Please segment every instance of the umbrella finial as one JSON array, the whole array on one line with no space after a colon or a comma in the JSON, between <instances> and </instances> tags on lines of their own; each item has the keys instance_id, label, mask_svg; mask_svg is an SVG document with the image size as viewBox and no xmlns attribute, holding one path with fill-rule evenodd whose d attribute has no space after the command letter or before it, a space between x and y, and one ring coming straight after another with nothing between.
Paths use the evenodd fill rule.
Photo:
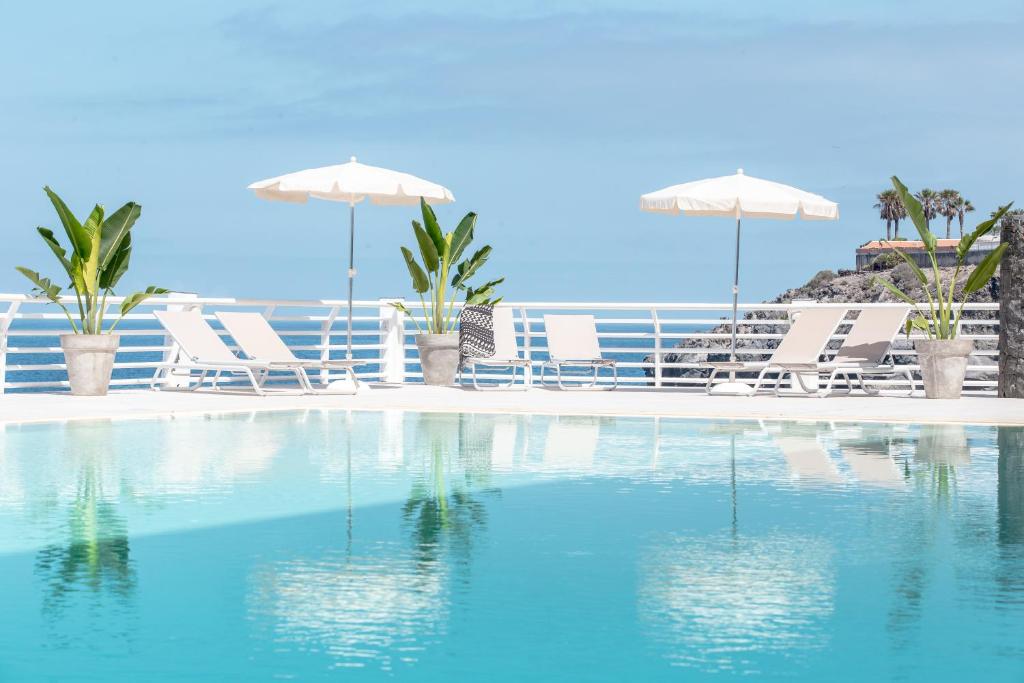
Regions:
<instances>
[{"instance_id":1,"label":"umbrella finial","mask_svg":"<svg viewBox=\"0 0 1024 683\"><path fill-rule=\"evenodd\" d=\"M742 168L738 168L737 171L737 175L744 175L744 171ZM353 159L354 161L354 156Z\"/></svg>"},{"instance_id":2,"label":"umbrella finial","mask_svg":"<svg viewBox=\"0 0 1024 683\"><path fill-rule=\"evenodd\" d=\"M357 160L356 156L352 155L354 156L350 156L350 162L354 163L358 161Z\"/></svg>"}]
</instances>

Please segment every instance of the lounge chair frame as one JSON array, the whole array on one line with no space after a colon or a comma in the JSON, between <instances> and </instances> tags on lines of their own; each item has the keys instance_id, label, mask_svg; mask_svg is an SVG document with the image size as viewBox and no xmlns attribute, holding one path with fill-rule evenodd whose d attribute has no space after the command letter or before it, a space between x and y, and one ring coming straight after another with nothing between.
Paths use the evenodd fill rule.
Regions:
<instances>
[{"instance_id":1,"label":"lounge chair frame","mask_svg":"<svg viewBox=\"0 0 1024 683\"><path fill-rule=\"evenodd\" d=\"M805 362L791 363L784 360L786 355L816 360L824 351L831 338L847 313L847 309L834 307L817 307L812 305L801 310L777 348L772 351L772 356L768 361L753 363L736 361L709 363L702 364L712 370L704 387L707 394L712 394L715 379L720 372L759 372L750 391L740 395L753 396L760 392L770 373L780 373L772 387L777 393L786 365L817 367L817 363ZM803 335L807 335L815 342L814 346L800 345ZM810 327L809 331L804 331L804 326ZM779 356L784 356L781 363Z\"/></svg>"},{"instance_id":2,"label":"lounge chair frame","mask_svg":"<svg viewBox=\"0 0 1024 683\"><path fill-rule=\"evenodd\" d=\"M304 393L329 393L315 387L306 370L341 370L348 376L354 387L359 385L354 368L367 362L362 360L332 359L325 360L313 359L301 359L295 356L263 315L253 312L219 312L214 314L242 350L253 361L283 366L272 369L292 369ZM269 371L262 376L261 384L266 381ZM261 351L269 357L260 358ZM264 339L259 339L256 335L264 335Z\"/></svg>"},{"instance_id":3,"label":"lounge chair frame","mask_svg":"<svg viewBox=\"0 0 1024 683\"><path fill-rule=\"evenodd\" d=\"M542 385L547 386L551 385L547 378L547 371L552 369L555 373L556 379L555 385L561 390L611 390L617 388L618 383L617 366L616 361L610 359L578 360L550 360L542 363L540 380ZM590 382L578 384L565 384L562 370L566 367L589 367L593 373L589 375L570 375L569 378L577 378L581 380L590 377ZM600 368L610 368L613 382L612 386L598 385Z\"/></svg>"},{"instance_id":4,"label":"lounge chair frame","mask_svg":"<svg viewBox=\"0 0 1024 683\"><path fill-rule=\"evenodd\" d=\"M891 353L893 340L902 328L910 307L901 307L862 309L857 319L852 322L852 326L847 338L830 361L812 364L777 364L783 369L775 385L775 395L784 395L780 390L782 379L788 375L796 382L807 395L827 396L836 391L835 384L841 377L848 393L854 392L854 380L861 391L870 396L878 395L880 390L869 387L864 378L878 377L889 378L901 384L904 380L908 387L907 395L913 395L915 386L912 373L908 367L897 367ZM824 388L817 389L805 386L803 374L813 372L827 376Z\"/></svg>"},{"instance_id":5,"label":"lounge chair frame","mask_svg":"<svg viewBox=\"0 0 1024 683\"><path fill-rule=\"evenodd\" d=\"M494 307L493 312L493 329L495 340L495 357L465 357L461 359L459 371L459 380L461 384L465 369L470 369L473 389L482 391L505 390L528 390L532 383L532 365L530 360L519 357L512 309L508 308ZM511 370L510 378L506 381L497 381L489 383L481 383L477 373L478 366L497 368L507 368ZM521 384L516 384L518 368L522 368L523 380Z\"/></svg>"},{"instance_id":6,"label":"lounge chair frame","mask_svg":"<svg viewBox=\"0 0 1024 683\"><path fill-rule=\"evenodd\" d=\"M172 370L187 370L185 391L196 391L203 387L212 372L211 390L217 392L224 391L220 385L223 375L241 375L249 381L256 395L279 394L292 395L306 392L301 368L295 364L274 362L270 363L250 360L221 358L212 360L205 360L189 351L189 343L180 336L175 324L164 319L182 314L196 317L192 322L200 321L217 339L217 343L223 347L214 349L220 354L235 356L197 310L187 311L156 311L155 315L178 348L179 358L162 362L157 365L149 386L154 390L169 390L166 386L160 387L162 381L165 385ZM300 386L298 391L291 389L268 389L264 385L271 371L277 370L293 372ZM199 372L198 378L193 376L193 371ZM195 386L191 386L193 378L197 380ZM180 360L181 354L188 360Z\"/></svg>"},{"instance_id":7,"label":"lounge chair frame","mask_svg":"<svg viewBox=\"0 0 1024 683\"><path fill-rule=\"evenodd\" d=\"M549 360L541 363L541 386L551 386L547 376L548 371L554 371L556 380L555 385L562 390L614 390L618 385L617 360L601 358L595 320L592 315L545 315L545 333L548 339ZM592 372L588 375L571 375L568 377L580 380L580 384L566 384L563 368L586 368ZM601 368L611 369L612 385L598 385ZM584 381L589 376L590 382Z\"/></svg>"}]
</instances>

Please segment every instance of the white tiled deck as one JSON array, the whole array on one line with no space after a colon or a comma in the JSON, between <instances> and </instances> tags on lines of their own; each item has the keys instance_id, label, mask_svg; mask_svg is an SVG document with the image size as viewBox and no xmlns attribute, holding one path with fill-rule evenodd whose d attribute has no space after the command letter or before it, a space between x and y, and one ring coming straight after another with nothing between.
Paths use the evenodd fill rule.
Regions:
<instances>
[{"instance_id":1,"label":"white tiled deck","mask_svg":"<svg viewBox=\"0 0 1024 683\"><path fill-rule=\"evenodd\" d=\"M990 396L968 396L956 401L926 400L922 398L849 396L835 395L824 399L768 396L746 397L710 397L699 391L635 389L593 392L548 390L536 388L529 391L501 392L413 385L377 386L356 396L276 396L258 397L254 395L139 391L116 392L106 397L75 397L65 394L8 394L0 397L0 423L38 422L77 419L127 419L174 415L314 409L388 410L617 415L859 421L1024 425L1024 400L995 398Z\"/></svg>"}]
</instances>

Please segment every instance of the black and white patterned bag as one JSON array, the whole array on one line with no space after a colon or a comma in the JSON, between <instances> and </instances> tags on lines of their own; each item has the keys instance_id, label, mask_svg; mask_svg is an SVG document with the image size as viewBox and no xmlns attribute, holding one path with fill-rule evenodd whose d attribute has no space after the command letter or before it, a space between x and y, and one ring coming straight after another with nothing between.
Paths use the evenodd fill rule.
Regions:
<instances>
[{"instance_id":1,"label":"black and white patterned bag","mask_svg":"<svg viewBox=\"0 0 1024 683\"><path fill-rule=\"evenodd\" d=\"M493 356L495 352L495 346L493 328L493 307L488 305L471 305L463 308L460 314L459 325L459 336L460 362L467 358L488 358Z\"/></svg>"}]
</instances>

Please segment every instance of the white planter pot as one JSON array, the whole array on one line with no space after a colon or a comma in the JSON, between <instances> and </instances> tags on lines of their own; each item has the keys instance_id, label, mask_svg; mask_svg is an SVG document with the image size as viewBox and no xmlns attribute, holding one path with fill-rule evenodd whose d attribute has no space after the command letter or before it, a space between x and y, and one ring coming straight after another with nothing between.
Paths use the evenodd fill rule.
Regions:
<instances>
[{"instance_id":1,"label":"white planter pot","mask_svg":"<svg viewBox=\"0 0 1024 683\"><path fill-rule=\"evenodd\" d=\"M90 335L66 334L60 336L61 346L64 352L70 386L72 395L83 396L106 396L109 387L115 355L119 345L119 335Z\"/></svg>"},{"instance_id":2,"label":"white planter pot","mask_svg":"<svg viewBox=\"0 0 1024 683\"><path fill-rule=\"evenodd\" d=\"M416 344L419 351L420 360L424 381L427 385L448 386L454 384L459 362L458 334L420 334L415 337Z\"/></svg>"},{"instance_id":3,"label":"white planter pot","mask_svg":"<svg viewBox=\"0 0 1024 683\"><path fill-rule=\"evenodd\" d=\"M960 397L962 391L968 359L974 348L973 340L955 339L951 340L917 340L915 344L922 375L926 399L955 399Z\"/></svg>"}]
</instances>

